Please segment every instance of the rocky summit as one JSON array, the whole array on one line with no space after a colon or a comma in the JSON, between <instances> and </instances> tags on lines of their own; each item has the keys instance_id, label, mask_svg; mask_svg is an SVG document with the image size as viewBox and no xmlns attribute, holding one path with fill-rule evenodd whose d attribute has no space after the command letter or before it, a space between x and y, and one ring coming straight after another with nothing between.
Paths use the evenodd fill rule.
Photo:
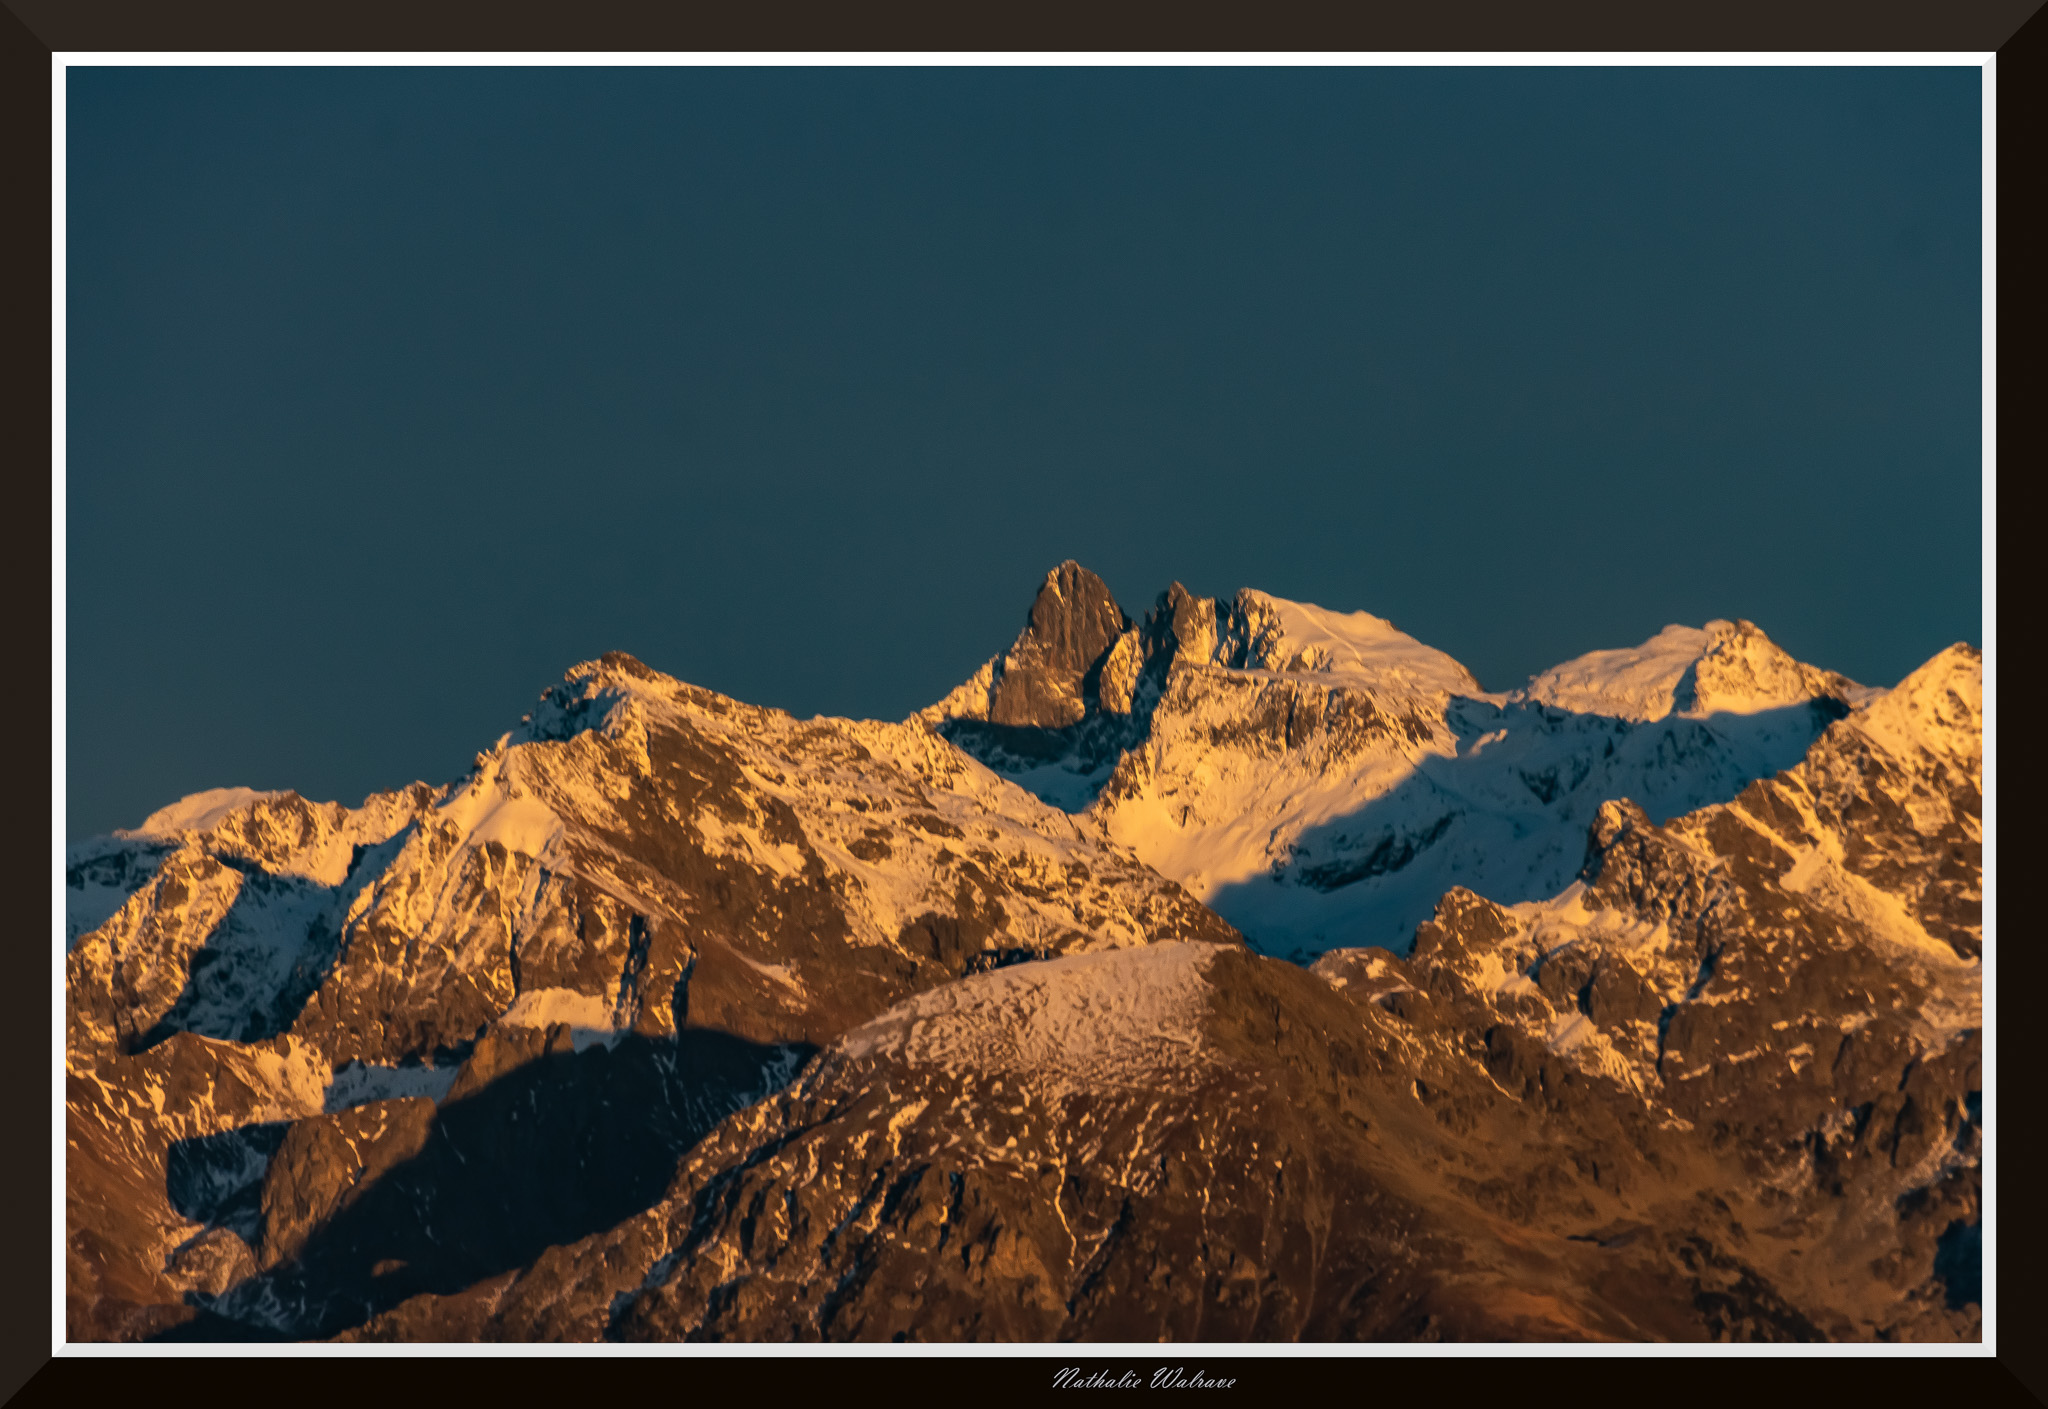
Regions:
<instances>
[{"instance_id":1,"label":"rocky summit","mask_svg":"<svg viewBox=\"0 0 2048 1409\"><path fill-rule=\"evenodd\" d=\"M66 1327L70 1340L1957 1341L1980 1337L1983 694L1978 653L1954 645L1887 690L1794 660L1749 621L1714 621L1563 663L1502 694L1385 620L1246 592L1211 600L1174 583L1137 619L1072 561L1047 573L1016 639L947 697L903 723L797 718L697 689L617 652L575 667L456 781L381 792L356 807L234 787L182 799L129 830L69 847L66 941Z\"/></svg>"}]
</instances>

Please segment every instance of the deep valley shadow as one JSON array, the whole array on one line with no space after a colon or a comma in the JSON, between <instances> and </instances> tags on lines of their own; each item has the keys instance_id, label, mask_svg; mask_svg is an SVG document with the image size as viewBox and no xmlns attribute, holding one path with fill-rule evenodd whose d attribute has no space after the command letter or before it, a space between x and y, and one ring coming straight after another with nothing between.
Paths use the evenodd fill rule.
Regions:
<instances>
[{"instance_id":1,"label":"deep valley shadow","mask_svg":"<svg viewBox=\"0 0 2048 1409\"><path fill-rule=\"evenodd\" d=\"M1124 751L1144 743L1148 720L1093 712L1078 723L1059 727L1009 725L974 719L949 720L939 727L942 735L961 750L1045 802L1066 811L1077 811L1091 803Z\"/></svg>"},{"instance_id":2,"label":"deep valley shadow","mask_svg":"<svg viewBox=\"0 0 2048 1409\"><path fill-rule=\"evenodd\" d=\"M217 1297L187 1296L202 1314L157 1338L165 1341L327 1338L419 1293L451 1293L532 1262L543 1250L601 1232L652 1206L665 1191L683 1154L729 1113L785 1085L815 1048L761 1045L715 1030L687 1030L674 1040L628 1034L614 1046L571 1051L568 1028L533 1034L540 1049L466 1095L462 1086L434 1113L419 1150L355 1193L309 1235L295 1257ZM223 1162L227 1153L196 1150L180 1158L180 1166ZM251 1199L246 1191L219 1204L240 1211ZM352 1170L334 1176L345 1189Z\"/></svg>"},{"instance_id":3,"label":"deep valley shadow","mask_svg":"<svg viewBox=\"0 0 2048 1409\"><path fill-rule=\"evenodd\" d=\"M253 1240L260 1225L262 1183L265 1170L291 1123L280 1121L244 1126L214 1134L175 1141L166 1156L166 1191L172 1208L183 1217L208 1226L230 1228L246 1240Z\"/></svg>"},{"instance_id":4,"label":"deep valley shadow","mask_svg":"<svg viewBox=\"0 0 2048 1409\"><path fill-rule=\"evenodd\" d=\"M1945 1304L1951 1310L1960 1310L1971 1304L1982 1304L1982 1223L1957 1220L1951 1223L1938 1239L1934 1268L1935 1275L1944 1284Z\"/></svg>"}]
</instances>

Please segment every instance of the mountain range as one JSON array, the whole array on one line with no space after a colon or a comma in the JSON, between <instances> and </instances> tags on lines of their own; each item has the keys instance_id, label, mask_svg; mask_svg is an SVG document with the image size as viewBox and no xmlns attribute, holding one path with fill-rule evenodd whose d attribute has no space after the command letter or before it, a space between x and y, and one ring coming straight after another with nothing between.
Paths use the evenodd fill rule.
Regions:
<instances>
[{"instance_id":1,"label":"mountain range","mask_svg":"<svg viewBox=\"0 0 2048 1409\"><path fill-rule=\"evenodd\" d=\"M1019 636L946 697L902 723L796 718L674 680L619 652L576 666L456 781L377 793L355 808L237 787L192 796L66 854L66 1332L72 1340L1970 1340L1980 1337L1983 686L1978 652L1956 644L1887 690L1796 661L1748 621L1714 621L1566 662L1503 694L1385 620L1245 592L1208 600L1174 584L1137 620L1074 562L1046 575Z\"/></svg>"}]
</instances>

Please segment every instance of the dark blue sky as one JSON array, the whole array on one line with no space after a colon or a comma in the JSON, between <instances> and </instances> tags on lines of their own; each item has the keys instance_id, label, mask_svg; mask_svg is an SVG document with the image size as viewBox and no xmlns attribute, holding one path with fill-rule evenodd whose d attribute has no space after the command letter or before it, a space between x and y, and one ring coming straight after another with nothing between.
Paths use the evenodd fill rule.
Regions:
<instances>
[{"instance_id":1,"label":"dark blue sky","mask_svg":"<svg viewBox=\"0 0 2048 1409\"><path fill-rule=\"evenodd\" d=\"M1980 627L1980 75L1977 69L1098 70L72 70L68 82L68 835L101 832L206 786L293 787L322 800L459 773L569 665L613 648L730 695L799 712L900 717L939 696L1014 636L1043 571L1070 556L1098 570L1134 616L1173 578L1211 595L1246 587L1387 617L1502 688L1579 651L1638 642L1668 623L1748 616L1801 658L1883 685Z\"/></svg>"}]
</instances>

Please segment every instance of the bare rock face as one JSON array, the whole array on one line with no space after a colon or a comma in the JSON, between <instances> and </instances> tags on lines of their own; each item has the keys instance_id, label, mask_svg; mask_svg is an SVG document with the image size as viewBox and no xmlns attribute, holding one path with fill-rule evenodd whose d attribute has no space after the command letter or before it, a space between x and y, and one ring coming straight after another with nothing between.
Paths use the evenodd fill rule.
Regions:
<instances>
[{"instance_id":1,"label":"bare rock face","mask_svg":"<svg viewBox=\"0 0 2048 1409\"><path fill-rule=\"evenodd\" d=\"M1608 803L1592 825L1582 882L1554 900L1503 907L1460 889L1446 895L1405 962L1367 952L1327 955L1316 967L1338 983L1371 971L1379 1003L1434 1024L1446 1006L1484 1013L1486 1065L1500 1085L1532 1101L1591 1087L1626 1093L1686 1150L1727 1162L1711 1191L1741 1233L1701 1234L1810 1324L1816 1338L1963 1339L1977 1334L1975 1292L1952 1251L1976 1235L1981 1174L1981 1015L1976 852L1982 750L1973 744L1979 685L1971 652L1945 652L1884 698L1830 726L1802 763L1719 804L1656 826L1633 804ZM1396 992L1393 972L1428 998Z\"/></svg>"},{"instance_id":2,"label":"bare rock face","mask_svg":"<svg viewBox=\"0 0 2048 1409\"><path fill-rule=\"evenodd\" d=\"M916 717L943 730L948 738L1000 772L1028 771L1037 763L1077 754L1087 760L1082 772L1142 740L1151 707L1157 702L1170 665L1177 656L1205 662L1218 652L1218 603L1192 595L1176 581L1139 623L1128 620L1097 576L1070 560L1049 572L1033 603L1027 625L1008 652L989 661L968 682Z\"/></svg>"},{"instance_id":3,"label":"bare rock face","mask_svg":"<svg viewBox=\"0 0 2048 1409\"><path fill-rule=\"evenodd\" d=\"M244 1270L232 1244L207 1234L230 1231L245 1246L256 1235L255 1200L268 1154L289 1122L320 1111L326 1066L304 1045L281 1041L259 1046L220 1042L181 1032L140 1054L106 1053L88 1061L72 1055L66 1071L66 1244L67 1334L74 1339L133 1340L160 1334L193 1316L189 1294L231 1286Z\"/></svg>"},{"instance_id":4,"label":"bare rock face","mask_svg":"<svg viewBox=\"0 0 2048 1409\"><path fill-rule=\"evenodd\" d=\"M248 1278L256 1272L255 1259L247 1243L231 1228L213 1227L200 1234L176 1250L166 1262L165 1275L170 1281L192 1293L218 1298Z\"/></svg>"},{"instance_id":5,"label":"bare rock face","mask_svg":"<svg viewBox=\"0 0 2048 1409\"><path fill-rule=\"evenodd\" d=\"M266 1169L262 1194L262 1265L266 1270L301 1256L310 1237L357 1195L399 1164L417 1155L426 1145L435 1116L434 1102L421 1098L374 1101L355 1108L299 1121L290 1127Z\"/></svg>"},{"instance_id":6,"label":"bare rock face","mask_svg":"<svg viewBox=\"0 0 2048 1409\"><path fill-rule=\"evenodd\" d=\"M1127 620L1095 575L1069 561L1049 574L1035 601L1030 624L1009 652L988 661L970 680L916 716L968 755L1064 811L1088 809L1121 761L1144 744L1176 659L1207 661L1218 651L1218 603L1193 596L1176 581L1137 625Z\"/></svg>"},{"instance_id":7,"label":"bare rock face","mask_svg":"<svg viewBox=\"0 0 2048 1409\"><path fill-rule=\"evenodd\" d=\"M807 1339L1034 1340L1328 1339L1626 1334L1632 1325L1605 1306L1558 1304L1530 1291L1533 1259L1486 1235L1477 1209L1459 1218L1428 1192L1427 1166L1446 1144L1375 1029L1385 1026L1298 969L1238 953L1153 953L1090 976L1071 962L1045 966L1045 1049L1007 1050L1012 1033L970 1004L928 1016L909 1038L855 1035L744 1137L762 1157L724 1162L733 1175L679 1179L677 1192L698 1217L672 1225L675 1249L607 1328L618 1339L749 1339L774 1333ZM1070 1017L1121 1000L1134 1021L1087 1030ZM777 1210L741 1252L743 1210ZM845 1099L854 1088L887 1093L872 1116ZM856 1125L887 1136L855 1141Z\"/></svg>"},{"instance_id":8,"label":"bare rock face","mask_svg":"<svg viewBox=\"0 0 2048 1409\"><path fill-rule=\"evenodd\" d=\"M1101 664L1128 624L1100 578L1070 560L1049 573L1031 608L1028 624L1001 663L995 678L987 717L998 725L1051 728L1077 723L1084 717Z\"/></svg>"}]
</instances>

